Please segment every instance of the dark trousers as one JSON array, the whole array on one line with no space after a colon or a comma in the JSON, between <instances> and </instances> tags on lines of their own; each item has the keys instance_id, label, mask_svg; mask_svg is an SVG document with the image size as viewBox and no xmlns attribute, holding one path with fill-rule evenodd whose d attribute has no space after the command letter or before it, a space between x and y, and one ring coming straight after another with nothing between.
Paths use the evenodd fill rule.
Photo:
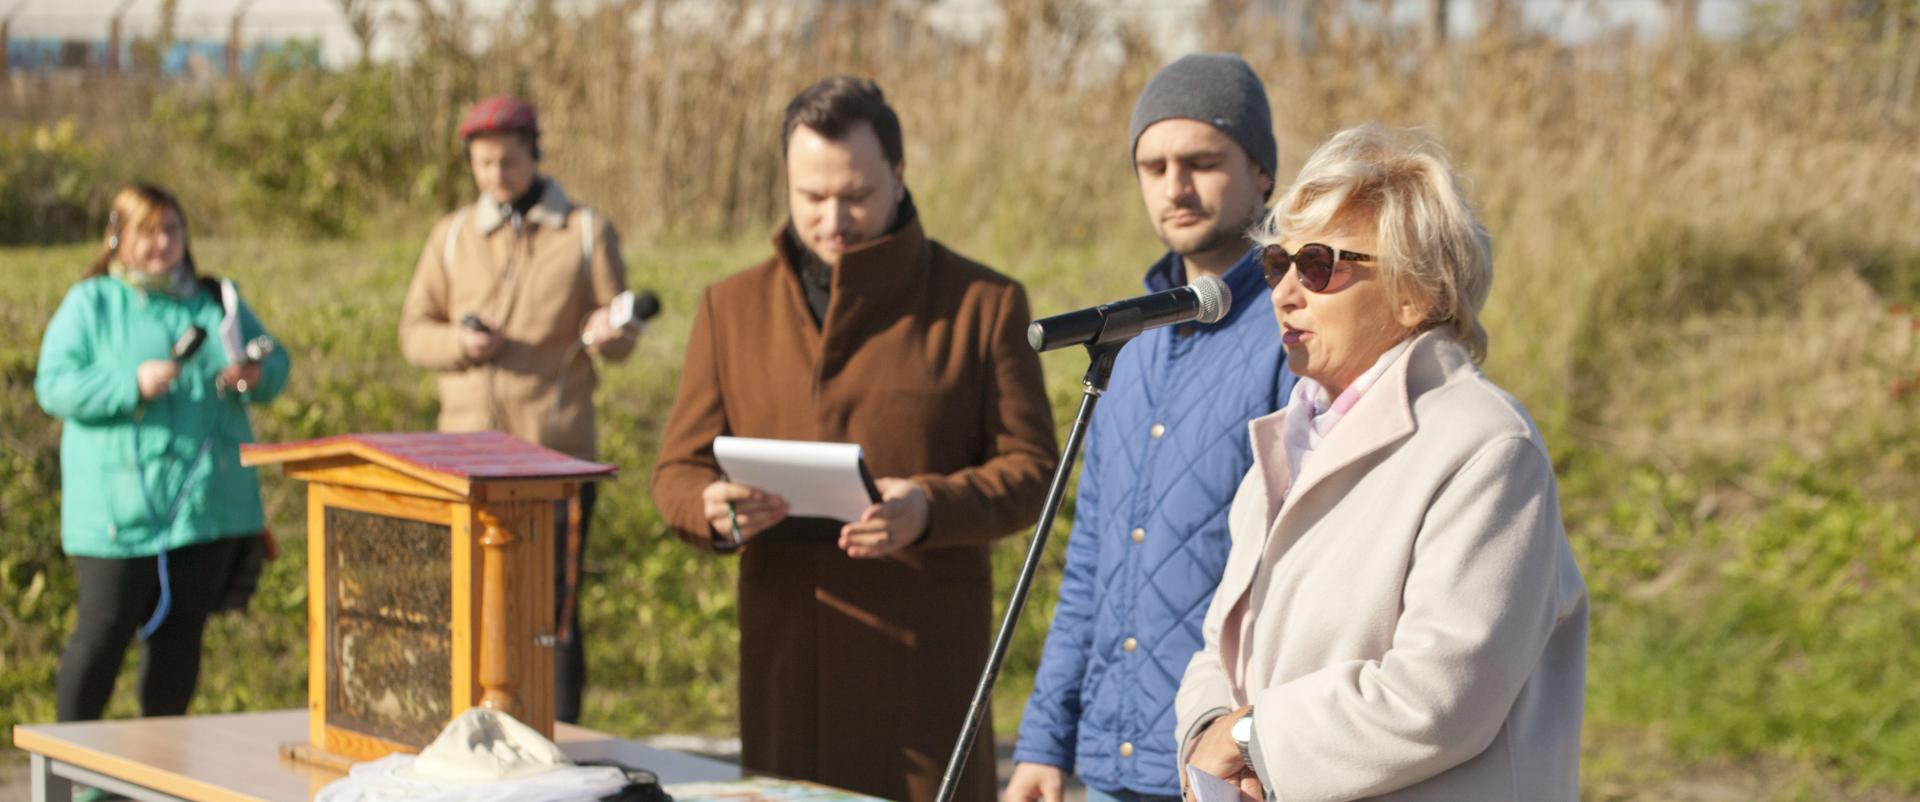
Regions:
<instances>
[{"instance_id":1,"label":"dark trousers","mask_svg":"<svg viewBox=\"0 0 1920 802\"><path fill-rule=\"evenodd\" d=\"M130 641L155 610L161 595L158 557L120 559L72 557L78 581L78 606L74 630L62 656L56 680L57 720L62 721L97 720L103 715ZM206 619L225 593L247 538L237 536L173 549L167 556L171 601L168 615L143 645L138 688L141 711L146 716L184 715L197 685Z\"/></svg>"},{"instance_id":2,"label":"dark trousers","mask_svg":"<svg viewBox=\"0 0 1920 802\"><path fill-rule=\"evenodd\" d=\"M586 663L583 632L580 621L580 594L576 593L576 598L570 621L570 638L555 645L555 720L568 723L578 723L586 678ZM561 616L565 614L566 579L568 562L567 504L556 504L554 580L555 596L554 618L557 632ZM595 482L580 485L580 537L574 563L574 572L579 584L584 584L584 559L590 522L597 497Z\"/></svg>"}]
</instances>

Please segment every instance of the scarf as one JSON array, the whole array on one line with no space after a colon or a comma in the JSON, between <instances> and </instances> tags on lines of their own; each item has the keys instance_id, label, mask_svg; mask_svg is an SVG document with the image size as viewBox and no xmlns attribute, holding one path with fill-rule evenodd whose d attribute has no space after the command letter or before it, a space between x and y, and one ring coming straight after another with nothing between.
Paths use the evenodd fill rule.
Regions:
<instances>
[{"instance_id":1,"label":"scarf","mask_svg":"<svg viewBox=\"0 0 1920 802\"><path fill-rule=\"evenodd\" d=\"M197 290L195 279L185 259L166 272L160 273L132 269L116 258L109 266L109 274L134 290L150 294L165 294L180 299L190 298Z\"/></svg>"},{"instance_id":2,"label":"scarf","mask_svg":"<svg viewBox=\"0 0 1920 802\"><path fill-rule=\"evenodd\" d=\"M1413 338L1408 337L1382 354L1372 366L1335 398L1329 399L1326 389L1314 379L1303 377L1295 384L1288 403L1283 446L1297 487L1307 459L1325 440L1333 429L1385 372L1387 368L1411 345Z\"/></svg>"}]
</instances>

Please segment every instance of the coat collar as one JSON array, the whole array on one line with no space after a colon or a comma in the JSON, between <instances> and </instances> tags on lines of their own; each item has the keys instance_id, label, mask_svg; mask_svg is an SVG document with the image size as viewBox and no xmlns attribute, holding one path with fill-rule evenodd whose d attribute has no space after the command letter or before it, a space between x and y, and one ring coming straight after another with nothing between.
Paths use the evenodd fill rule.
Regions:
<instances>
[{"instance_id":1,"label":"coat collar","mask_svg":"<svg viewBox=\"0 0 1920 802\"><path fill-rule=\"evenodd\" d=\"M1265 484L1269 523L1277 525L1285 500L1301 497L1322 481L1361 460L1412 435L1418 427L1412 408L1417 395L1445 381L1445 376L1460 360L1470 364L1459 344L1441 332L1432 330L1415 335L1413 345L1388 367L1376 384L1365 394L1316 451L1299 478L1292 476L1285 454L1284 437L1287 408L1249 422L1249 429L1255 469ZM1429 363L1440 363L1439 376L1430 375Z\"/></svg>"},{"instance_id":2,"label":"coat collar","mask_svg":"<svg viewBox=\"0 0 1920 802\"><path fill-rule=\"evenodd\" d=\"M931 260L931 249L917 214L891 233L862 244L843 254L839 265L833 268L830 285L831 299L821 329L834 329L883 309L889 309L920 281ZM790 220L772 237L780 274L790 279L794 293L794 300L804 308L806 298L798 280L797 266L802 254L795 251L804 247L793 234Z\"/></svg>"},{"instance_id":3,"label":"coat collar","mask_svg":"<svg viewBox=\"0 0 1920 802\"><path fill-rule=\"evenodd\" d=\"M543 176L544 187L539 198L525 216L527 221L549 229L565 228L567 216L574 207L556 180ZM509 219L502 211L501 205L484 198L475 202L475 225L482 235L489 235L507 223Z\"/></svg>"},{"instance_id":4,"label":"coat collar","mask_svg":"<svg viewBox=\"0 0 1920 802\"><path fill-rule=\"evenodd\" d=\"M1230 681L1237 686L1244 681L1244 662L1251 654L1251 633L1243 627L1249 590L1255 577L1270 562L1283 521L1293 510L1286 501L1303 499L1306 493L1367 457L1411 437L1419 426L1412 408L1421 395L1445 384L1458 370L1473 368L1465 347L1439 331L1421 332L1328 436L1298 478L1292 476L1285 452L1284 437L1287 408L1249 422L1255 472L1265 492L1265 530L1260 532L1255 566L1237 570L1231 560L1215 601L1230 599L1222 637L1222 653Z\"/></svg>"}]
</instances>

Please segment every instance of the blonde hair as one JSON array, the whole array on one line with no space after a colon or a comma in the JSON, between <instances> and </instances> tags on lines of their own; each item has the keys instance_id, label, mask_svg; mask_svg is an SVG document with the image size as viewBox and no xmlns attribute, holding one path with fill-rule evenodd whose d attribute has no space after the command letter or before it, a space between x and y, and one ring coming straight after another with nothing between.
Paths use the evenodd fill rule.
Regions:
<instances>
[{"instance_id":1,"label":"blonde hair","mask_svg":"<svg viewBox=\"0 0 1920 802\"><path fill-rule=\"evenodd\" d=\"M110 206L108 225L101 252L89 266L83 277L106 275L119 247L123 247L131 234L137 232L149 232L161 226L162 212L170 210L179 218L184 233L187 220L178 200L174 195L157 186L144 183L135 183L123 187L115 196ZM190 272L194 270L190 247L182 258Z\"/></svg>"},{"instance_id":2,"label":"blonde hair","mask_svg":"<svg viewBox=\"0 0 1920 802\"><path fill-rule=\"evenodd\" d=\"M1318 235L1345 219L1373 223L1378 244L1375 255L1388 301L1397 309L1405 299L1427 306L1427 319L1421 329L1442 329L1467 346L1476 363L1486 358L1489 337L1478 318L1492 286L1491 239L1466 200L1464 182L1435 138L1417 129L1390 129L1374 122L1340 131L1313 153L1267 218L1250 233L1261 246Z\"/></svg>"}]
</instances>

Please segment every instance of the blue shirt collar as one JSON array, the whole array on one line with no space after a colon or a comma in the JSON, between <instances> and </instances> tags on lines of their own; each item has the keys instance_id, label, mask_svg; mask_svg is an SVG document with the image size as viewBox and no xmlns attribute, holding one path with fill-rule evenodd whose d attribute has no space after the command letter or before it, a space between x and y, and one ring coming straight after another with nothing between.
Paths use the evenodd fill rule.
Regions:
<instances>
[{"instance_id":1,"label":"blue shirt collar","mask_svg":"<svg viewBox=\"0 0 1920 802\"><path fill-rule=\"evenodd\" d=\"M1231 292L1234 307L1240 307L1256 298L1265 296L1265 283L1260 262L1261 247L1252 248L1224 274L1223 279ZM1151 266L1144 277L1145 288L1150 292L1159 292L1185 285L1187 281L1183 259L1176 253L1169 251Z\"/></svg>"}]
</instances>

